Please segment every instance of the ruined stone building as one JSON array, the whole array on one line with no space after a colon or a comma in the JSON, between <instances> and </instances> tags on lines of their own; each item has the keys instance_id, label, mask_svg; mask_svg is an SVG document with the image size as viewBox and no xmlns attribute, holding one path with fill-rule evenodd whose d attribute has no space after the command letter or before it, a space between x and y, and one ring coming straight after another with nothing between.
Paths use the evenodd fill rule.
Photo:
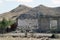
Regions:
<instances>
[{"instance_id":1,"label":"ruined stone building","mask_svg":"<svg viewBox=\"0 0 60 40\"><path fill-rule=\"evenodd\" d=\"M39 21L38 25L39 23L39 29L43 31L50 32L50 31L59 32L60 30L60 16L56 16L48 15L43 15L39 18L41 19L38 19Z\"/></svg>"},{"instance_id":2,"label":"ruined stone building","mask_svg":"<svg viewBox=\"0 0 60 40\"><path fill-rule=\"evenodd\" d=\"M18 24L18 28L24 27L22 28L27 29L33 30L33 32L43 32L50 33L51 31L54 32L60 32L60 11L58 9L60 8L52 8L46 7L41 5L41 6L36 7L23 14L20 15L17 19Z\"/></svg>"},{"instance_id":3,"label":"ruined stone building","mask_svg":"<svg viewBox=\"0 0 60 40\"><path fill-rule=\"evenodd\" d=\"M30 29L30 31L33 30L34 31L43 32L47 32L56 31L56 32L60 31L60 16L54 15L56 16L50 15L45 15L41 14L37 16L35 16L35 17L29 14L21 14L18 18L18 30L19 28Z\"/></svg>"}]
</instances>

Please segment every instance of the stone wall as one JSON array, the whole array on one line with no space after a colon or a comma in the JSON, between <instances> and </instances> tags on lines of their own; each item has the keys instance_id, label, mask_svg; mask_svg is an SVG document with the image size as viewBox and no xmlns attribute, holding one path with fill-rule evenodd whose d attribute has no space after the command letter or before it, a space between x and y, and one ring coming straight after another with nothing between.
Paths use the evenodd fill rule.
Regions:
<instances>
[{"instance_id":1,"label":"stone wall","mask_svg":"<svg viewBox=\"0 0 60 40\"><path fill-rule=\"evenodd\" d=\"M37 29L38 27L38 19L23 19L25 20L18 19L18 28L17 29L23 28L21 29L26 30L30 30L31 31L33 29Z\"/></svg>"},{"instance_id":2,"label":"stone wall","mask_svg":"<svg viewBox=\"0 0 60 40\"><path fill-rule=\"evenodd\" d=\"M60 18L57 20L58 22L57 30L60 31Z\"/></svg>"},{"instance_id":3,"label":"stone wall","mask_svg":"<svg viewBox=\"0 0 60 40\"><path fill-rule=\"evenodd\" d=\"M50 26L50 21L52 20L56 20L57 22L57 31L59 31L60 29L60 18L50 17L40 17L36 19L23 19L25 20L18 19L18 28L22 28L21 27L29 29L26 27L29 27L31 29L38 29L39 32L50 32L51 31ZM54 23L55 23L55 22L54 21ZM52 25L53 25L53 24L52 23ZM56 31L56 30L55 29L55 31Z\"/></svg>"},{"instance_id":4,"label":"stone wall","mask_svg":"<svg viewBox=\"0 0 60 40\"><path fill-rule=\"evenodd\" d=\"M38 26L38 20L36 19L28 19L20 20L19 18L18 22L18 26L29 26L30 27L34 26Z\"/></svg>"},{"instance_id":5,"label":"stone wall","mask_svg":"<svg viewBox=\"0 0 60 40\"><path fill-rule=\"evenodd\" d=\"M45 31L49 31L50 23L49 18L40 18L39 21L39 26L40 30Z\"/></svg>"}]
</instances>

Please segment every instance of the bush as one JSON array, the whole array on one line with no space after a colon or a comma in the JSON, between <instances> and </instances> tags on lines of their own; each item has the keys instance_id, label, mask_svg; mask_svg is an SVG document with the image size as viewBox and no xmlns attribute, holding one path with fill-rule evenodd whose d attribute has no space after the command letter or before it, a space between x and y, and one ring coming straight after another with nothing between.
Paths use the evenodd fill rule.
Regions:
<instances>
[{"instance_id":1,"label":"bush","mask_svg":"<svg viewBox=\"0 0 60 40\"><path fill-rule=\"evenodd\" d=\"M1 33L5 33L5 31L7 28L9 26L13 24L13 21L11 20L6 20L4 17L2 21L0 21L0 31Z\"/></svg>"}]
</instances>

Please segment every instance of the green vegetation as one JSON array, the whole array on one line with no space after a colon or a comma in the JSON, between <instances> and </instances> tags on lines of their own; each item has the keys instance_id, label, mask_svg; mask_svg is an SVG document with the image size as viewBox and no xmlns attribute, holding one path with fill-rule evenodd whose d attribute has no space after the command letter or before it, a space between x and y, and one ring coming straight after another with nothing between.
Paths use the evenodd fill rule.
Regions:
<instances>
[{"instance_id":1,"label":"green vegetation","mask_svg":"<svg viewBox=\"0 0 60 40\"><path fill-rule=\"evenodd\" d=\"M6 20L4 17L2 21L0 21L0 32L3 33L5 32L6 28L14 23L12 20Z\"/></svg>"}]
</instances>

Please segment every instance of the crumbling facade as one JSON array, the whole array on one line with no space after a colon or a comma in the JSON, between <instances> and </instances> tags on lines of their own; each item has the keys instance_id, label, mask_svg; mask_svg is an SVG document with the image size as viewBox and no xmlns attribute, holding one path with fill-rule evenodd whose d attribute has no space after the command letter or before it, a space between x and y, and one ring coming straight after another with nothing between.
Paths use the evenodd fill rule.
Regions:
<instances>
[{"instance_id":1,"label":"crumbling facade","mask_svg":"<svg viewBox=\"0 0 60 40\"><path fill-rule=\"evenodd\" d=\"M56 16L48 15L38 15L38 17L37 18L33 18L28 16L30 18L25 17L24 19L19 18L22 16L20 16L17 21L18 22L18 26L19 28L23 27L27 28L25 27L29 27L31 31L32 30L34 29L36 31L49 33L52 31L55 32L60 32L60 16Z\"/></svg>"}]
</instances>

